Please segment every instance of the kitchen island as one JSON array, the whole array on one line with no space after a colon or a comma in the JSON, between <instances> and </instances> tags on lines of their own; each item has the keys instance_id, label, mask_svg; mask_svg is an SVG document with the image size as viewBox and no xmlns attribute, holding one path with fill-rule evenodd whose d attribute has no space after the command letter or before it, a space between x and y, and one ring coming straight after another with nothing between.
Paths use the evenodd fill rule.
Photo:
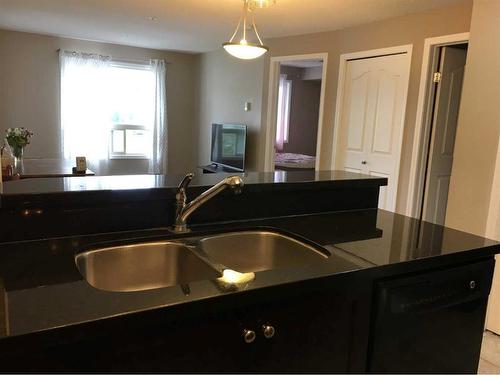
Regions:
<instances>
[{"instance_id":1,"label":"kitchen island","mask_svg":"<svg viewBox=\"0 0 500 375\"><path fill-rule=\"evenodd\" d=\"M223 194L195 218L189 234L174 234L167 227L170 223L140 229L140 219L114 217L114 231L101 231L93 222L83 223L78 233L50 235L45 238L27 232L26 238L5 236L0 246L0 272L3 312L0 322L0 349L2 370L35 371L230 371L443 372L474 372L477 366L495 253L500 252L500 244L490 240L377 209L378 188L385 184L385 180L337 172L318 179L316 175L299 176L290 172L285 182L262 182L263 177L251 177L240 196ZM256 271L253 279L240 285L227 287L216 278L163 288L129 292L114 292L94 288L81 275L75 263L75 256L87 250L124 244L182 240L187 237L251 231L264 230L287 235L325 250L330 255L322 262ZM85 192L14 192L13 185L3 199L3 214L22 217L22 210L29 210L25 224L37 226L41 217L55 218L61 207L66 207L66 218L99 211L106 217L108 210L126 209L130 201L155 202L169 203L175 190L176 179L172 186L120 191L88 190L94 197L115 195L113 205L86 201ZM244 212L232 217L235 205L245 207ZM201 183L191 191L192 196L207 187ZM160 219L164 206L149 214ZM121 220L134 227L117 230ZM248 340L248 331L255 333L254 340ZM166 212L172 217L171 207Z\"/></svg>"}]
</instances>

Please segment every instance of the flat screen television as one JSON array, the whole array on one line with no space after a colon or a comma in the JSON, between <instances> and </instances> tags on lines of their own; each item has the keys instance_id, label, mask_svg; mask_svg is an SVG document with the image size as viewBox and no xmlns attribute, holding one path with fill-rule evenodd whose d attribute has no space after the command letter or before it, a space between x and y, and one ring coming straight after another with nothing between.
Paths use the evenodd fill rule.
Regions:
<instances>
[{"instance_id":1,"label":"flat screen television","mask_svg":"<svg viewBox=\"0 0 500 375\"><path fill-rule=\"evenodd\" d=\"M223 124L212 124L211 153L211 163L236 171L241 171L242 173L245 169L245 159L247 127L247 125Z\"/></svg>"}]
</instances>

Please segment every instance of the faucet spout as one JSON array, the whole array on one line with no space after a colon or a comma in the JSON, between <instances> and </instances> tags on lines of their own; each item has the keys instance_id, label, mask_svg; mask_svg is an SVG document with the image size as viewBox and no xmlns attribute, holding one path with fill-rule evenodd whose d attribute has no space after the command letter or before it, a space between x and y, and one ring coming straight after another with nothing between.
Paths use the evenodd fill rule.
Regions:
<instances>
[{"instance_id":1,"label":"faucet spout","mask_svg":"<svg viewBox=\"0 0 500 375\"><path fill-rule=\"evenodd\" d=\"M244 185L243 180L238 176L231 176L226 178L207 190L187 204L186 201L185 189L187 185L183 186L182 182L176 197L176 219L173 231L179 233L188 232L189 230L186 223L191 214L213 197L228 188L229 188L236 194L240 194ZM183 182L191 175L190 181L193 175L189 174L184 178Z\"/></svg>"}]
</instances>

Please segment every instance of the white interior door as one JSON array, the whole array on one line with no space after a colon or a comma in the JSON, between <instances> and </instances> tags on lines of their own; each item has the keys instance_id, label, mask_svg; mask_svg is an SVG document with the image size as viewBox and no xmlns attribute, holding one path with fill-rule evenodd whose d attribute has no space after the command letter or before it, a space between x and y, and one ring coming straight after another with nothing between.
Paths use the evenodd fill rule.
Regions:
<instances>
[{"instance_id":1,"label":"white interior door","mask_svg":"<svg viewBox=\"0 0 500 375\"><path fill-rule=\"evenodd\" d=\"M442 48L441 54L440 69L442 75L437 87L432 132L431 143L424 196L423 219L437 224L444 225L452 166L458 116L467 54L467 50L456 47L448 46Z\"/></svg>"},{"instance_id":2,"label":"white interior door","mask_svg":"<svg viewBox=\"0 0 500 375\"><path fill-rule=\"evenodd\" d=\"M348 61L346 65L342 101L335 160L335 168L361 173L388 178L388 186L380 190L379 208L395 211L397 186L406 100L408 84L409 66L406 53L393 55L367 58Z\"/></svg>"}]
</instances>

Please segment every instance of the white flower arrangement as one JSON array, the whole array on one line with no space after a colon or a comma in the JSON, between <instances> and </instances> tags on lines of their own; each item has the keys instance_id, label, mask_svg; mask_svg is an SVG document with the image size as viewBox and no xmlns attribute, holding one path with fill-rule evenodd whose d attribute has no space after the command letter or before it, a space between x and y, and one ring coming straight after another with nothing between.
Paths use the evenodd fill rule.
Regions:
<instances>
[{"instance_id":1,"label":"white flower arrangement","mask_svg":"<svg viewBox=\"0 0 500 375\"><path fill-rule=\"evenodd\" d=\"M11 148L13 153L17 157L22 156L23 150L30 142L30 139L33 134L33 132L23 127L17 127L15 128L8 128L6 131L6 138L7 142Z\"/></svg>"}]
</instances>

